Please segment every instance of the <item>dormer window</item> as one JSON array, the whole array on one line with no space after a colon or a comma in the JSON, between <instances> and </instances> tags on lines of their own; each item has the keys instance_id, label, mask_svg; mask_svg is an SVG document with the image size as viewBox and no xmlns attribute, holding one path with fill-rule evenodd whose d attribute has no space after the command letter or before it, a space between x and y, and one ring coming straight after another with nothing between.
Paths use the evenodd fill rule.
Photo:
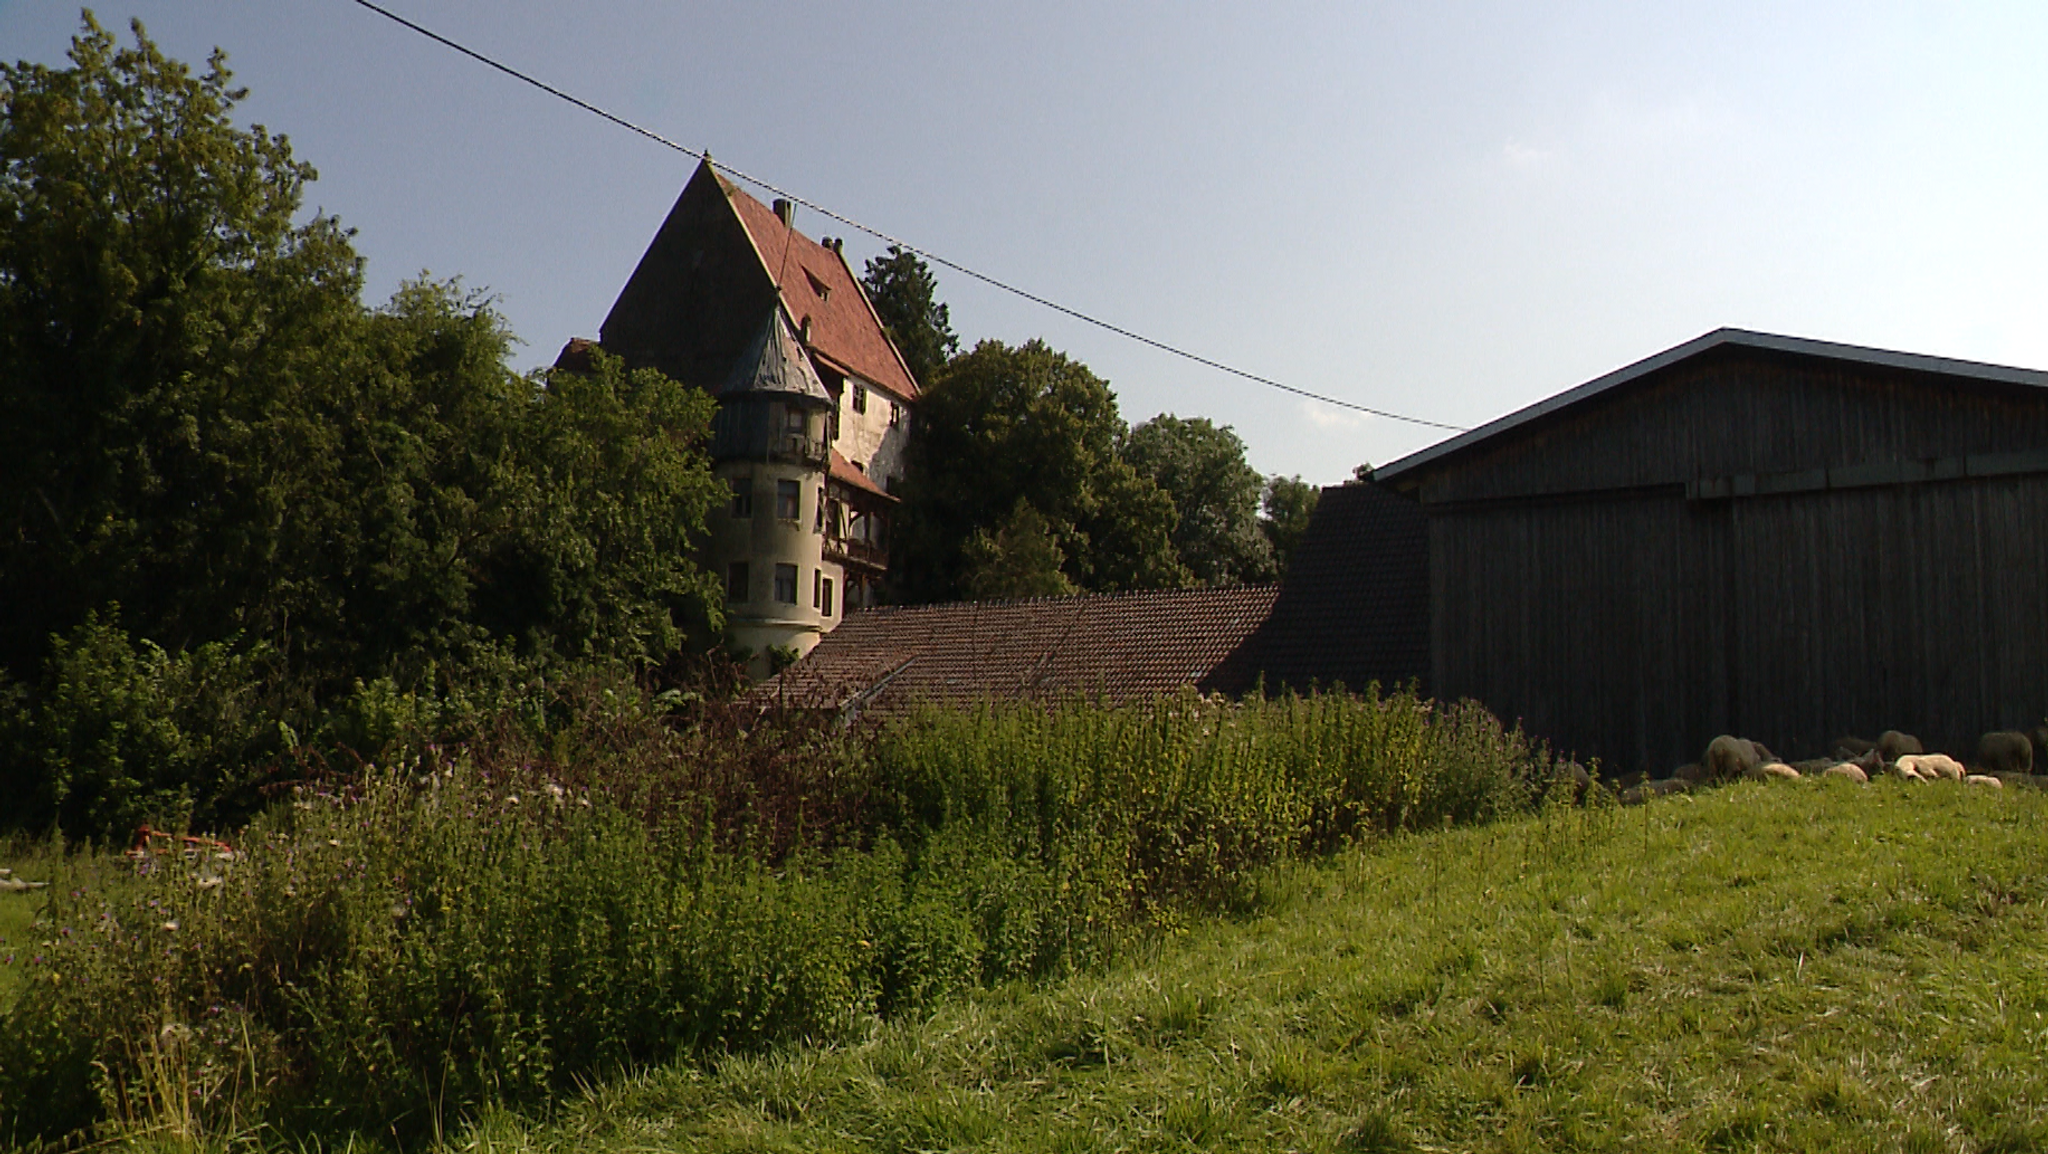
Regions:
<instances>
[{"instance_id":1,"label":"dormer window","mask_svg":"<svg viewBox=\"0 0 2048 1154\"><path fill-rule=\"evenodd\" d=\"M827 300L831 291L830 286L826 284L808 270L805 270L805 275L810 288L821 302Z\"/></svg>"}]
</instances>

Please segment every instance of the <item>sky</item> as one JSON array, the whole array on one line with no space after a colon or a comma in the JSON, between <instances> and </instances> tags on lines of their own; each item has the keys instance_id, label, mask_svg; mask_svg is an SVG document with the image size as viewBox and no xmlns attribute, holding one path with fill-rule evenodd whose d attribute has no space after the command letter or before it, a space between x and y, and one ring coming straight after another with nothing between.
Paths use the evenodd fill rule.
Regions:
<instances>
[{"instance_id":1,"label":"sky","mask_svg":"<svg viewBox=\"0 0 2048 1154\"><path fill-rule=\"evenodd\" d=\"M1147 337L1316 393L1455 426L1474 426L1724 325L2021 367L2048 367L2048 3L1935 0L1627 2L1067 3L932 2L381 0L404 16L735 168L909 243ZM349 0L102 0L95 12L114 29L138 17L166 52L198 64L217 45L249 93L238 118L285 134L319 173L306 204L355 228L373 302L422 272L490 291L521 340L520 368L546 365L566 339L596 331L696 162L424 39ZM1044 339L1107 378L1133 423L1166 411L1233 426L1257 469L1334 484L1363 462L1384 464L1449 434L1305 400L1185 361L938 268L940 290L963 341ZM44 0L0 0L0 59L62 63L80 10ZM841 236L856 271L884 242L799 208L796 225L811 236Z\"/></svg>"}]
</instances>

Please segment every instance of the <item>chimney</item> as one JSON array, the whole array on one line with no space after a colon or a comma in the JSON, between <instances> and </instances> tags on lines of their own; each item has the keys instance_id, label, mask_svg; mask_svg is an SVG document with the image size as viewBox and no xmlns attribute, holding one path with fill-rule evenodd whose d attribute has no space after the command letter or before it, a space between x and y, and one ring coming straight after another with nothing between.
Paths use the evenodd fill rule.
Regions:
<instances>
[{"instance_id":1,"label":"chimney","mask_svg":"<svg viewBox=\"0 0 2048 1154\"><path fill-rule=\"evenodd\" d=\"M785 227L793 227L793 203L787 199L777 198L772 203L772 208L775 214Z\"/></svg>"}]
</instances>

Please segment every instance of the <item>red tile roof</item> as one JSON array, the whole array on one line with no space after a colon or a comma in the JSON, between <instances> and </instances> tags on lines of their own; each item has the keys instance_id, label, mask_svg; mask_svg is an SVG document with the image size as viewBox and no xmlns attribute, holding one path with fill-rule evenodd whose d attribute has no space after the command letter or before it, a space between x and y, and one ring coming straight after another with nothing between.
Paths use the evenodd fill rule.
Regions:
<instances>
[{"instance_id":1,"label":"red tile roof","mask_svg":"<svg viewBox=\"0 0 2048 1154\"><path fill-rule=\"evenodd\" d=\"M803 660L754 690L753 700L835 709L859 700L866 711L899 712L918 702L958 703L1099 694L1115 701L1139 699L1194 686L1208 691L1212 672L1268 617L1278 587L1258 585L875 609L852 612Z\"/></svg>"},{"instance_id":2,"label":"red tile roof","mask_svg":"<svg viewBox=\"0 0 2048 1154\"><path fill-rule=\"evenodd\" d=\"M775 279L790 317L800 327L809 319L808 348L838 368L860 376L904 400L916 400L919 388L888 338L879 319L841 255L784 224L774 211L720 176L720 182L757 249L768 274Z\"/></svg>"},{"instance_id":3,"label":"red tile roof","mask_svg":"<svg viewBox=\"0 0 2048 1154\"><path fill-rule=\"evenodd\" d=\"M829 477L836 481L892 503L898 499L877 484L862 470L856 467L836 449L832 449L830 457Z\"/></svg>"}]
</instances>

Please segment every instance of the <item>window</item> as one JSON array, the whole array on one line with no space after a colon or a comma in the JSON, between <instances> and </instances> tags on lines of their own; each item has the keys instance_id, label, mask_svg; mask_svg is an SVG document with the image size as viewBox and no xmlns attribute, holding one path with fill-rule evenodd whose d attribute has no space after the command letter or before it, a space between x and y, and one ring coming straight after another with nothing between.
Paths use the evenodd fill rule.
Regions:
<instances>
[{"instance_id":1,"label":"window","mask_svg":"<svg viewBox=\"0 0 2048 1154\"><path fill-rule=\"evenodd\" d=\"M828 617L832 616L834 611L833 604L833 580L828 578L823 580L822 615Z\"/></svg>"},{"instance_id":2,"label":"window","mask_svg":"<svg viewBox=\"0 0 2048 1154\"><path fill-rule=\"evenodd\" d=\"M794 521L800 519L800 484L793 480L778 480L776 484L777 500L777 516L781 519Z\"/></svg>"},{"instance_id":3,"label":"window","mask_svg":"<svg viewBox=\"0 0 2048 1154\"><path fill-rule=\"evenodd\" d=\"M798 566L791 564L777 564L775 568L775 580L774 599L778 602L791 605L797 604Z\"/></svg>"},{"instance_id":4,"label":"window","mask_svg":"<svg viewBox=\"0 0 2048 1154\"><path fill-rule=\"evenodd\" d=\"M821 486L817 489L817 502L815 509L814 532L823 533L826 529L828 505L825 487Z\"/></svg>"},{"instance_id":5,"label":"window","mask_svg":"<svg viewBox=\"0 0 2048 1154\"><path fill-rule=\"evenodd\" d=\"M891 402L890 423L892 427L900 425L903 417L903 409L901 404L893 401Z\"/></svg>"},{"instance_id":6,"label":"window","mask_svg":"<svg viewBox=\"0 0 2048 1154\"><path fill-rule=\"evenodd\" d=\"M728 478L728 483L731 493L731 517L738 519L752 518L752 477L746 478Z\"/></svg>"},{"instance_id":7,"label":"window","mask_svg":"<svg viewBox=\"0 0 2048 1154\"><path fill-rule=\"evenodd\" d=\"M813 609L819 609L822 604L822 597L823 581L822 570L814 570L813 593Z\"/></svg>"},{"instance_id":8,"label":"window","mask_svg":"<svg viewBox=\"0 0 2048 1154\"><path fill-rule=\"evenodd\" d=\"M729 601L742 602L748 600L748 590L749 576L747 562L733 562L728 565L726 579L726 596Z\"/></svg>"},{"instance_id":9,"label":"window","mask_svg":"<svg viewBox=\"0 0 2048 1154\"><path fill-rule=\"evenodd\" d=\"M867 410L867 389L862 385L857 383L853 385L852 398L852 407L855 412L864 414Z\"/></svg>"},{"instance_id":10,"label":"window","mask_svg":"<svg viewBox=\"0 0 2048 1154\"><path fill-rule=\"evenodd\" d=\"M797 434L803 434L806 430L806 414L800 406L786 406L785 413L786 432Z\"/></svg>"}]
</instances>

